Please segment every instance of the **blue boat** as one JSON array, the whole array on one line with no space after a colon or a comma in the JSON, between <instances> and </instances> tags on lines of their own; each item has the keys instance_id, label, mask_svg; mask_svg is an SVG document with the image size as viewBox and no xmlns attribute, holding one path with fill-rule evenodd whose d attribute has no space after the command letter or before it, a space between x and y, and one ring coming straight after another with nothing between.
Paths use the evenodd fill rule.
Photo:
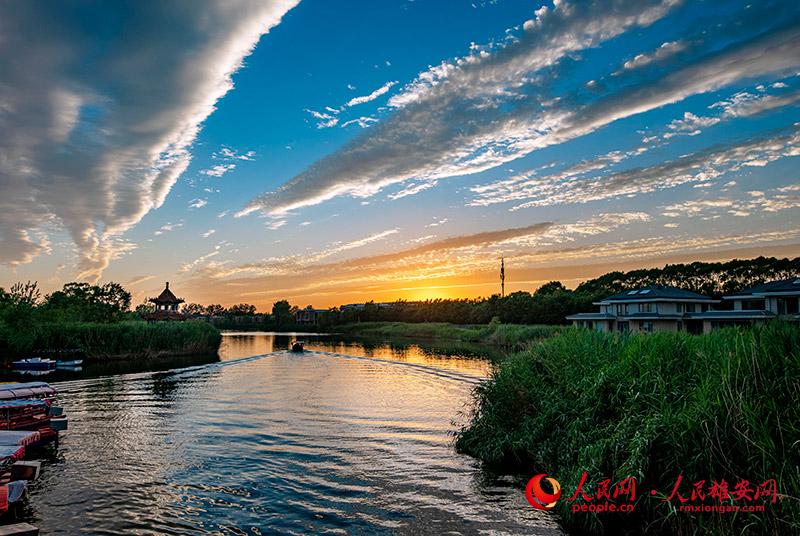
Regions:
<instances>
[{"instance_id":1,"label":"blue boat","mask_svg":"<svg viewBox=\"0 0 800 536\"><path fill-rule=\"evenodd\" d=\"M47 371L55 369L57 363L55 360L39 358L38 357L31 358L12 362L15 370L24 371Z\"/></svg>"}]
</instances>

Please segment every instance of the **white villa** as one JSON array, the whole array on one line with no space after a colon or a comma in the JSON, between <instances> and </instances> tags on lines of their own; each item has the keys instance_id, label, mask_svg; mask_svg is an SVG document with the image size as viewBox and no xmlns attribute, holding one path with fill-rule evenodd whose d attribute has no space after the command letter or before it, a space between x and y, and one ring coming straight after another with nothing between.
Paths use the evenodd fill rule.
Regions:
<instances>
[{"instance_id":1,"label":"white villa","mask_svg":"<svg viewBox=\"0 0 800 536\"><path fill-rule=\"evenodd\" d=\"M686 331L699 333L702 329L702 322L690 322L686 315L694 313L708 311L711 305L720 301L699 294L674 287L661 285L652 285L639 289L626 291L606 298L594 304L600 306L599 313L583 313L567 316L576 326L586 327L604 332L615 331L623 332Z\"/></svg>"},{"instance_id":2,"label":"white villa","mask_svg":"<svg viewBox=\"0 0 800 536\"><path fill-rule=\"evenodd\" d=\"M800 277L786 280L770 282L747 289L731 296L724 296L722 300L717 300L692 292L670 286L654 285L610 296L594 304L601 306L598 313L581 313L565 317L576 325L601 331L640 332L667 331L687 331L691 333L707 333L717 328L767 320L779 316L792 320L800 320ZM723 302L733 302L732 310L716 310L711 306Z\"/></svg>"}]
</instances>

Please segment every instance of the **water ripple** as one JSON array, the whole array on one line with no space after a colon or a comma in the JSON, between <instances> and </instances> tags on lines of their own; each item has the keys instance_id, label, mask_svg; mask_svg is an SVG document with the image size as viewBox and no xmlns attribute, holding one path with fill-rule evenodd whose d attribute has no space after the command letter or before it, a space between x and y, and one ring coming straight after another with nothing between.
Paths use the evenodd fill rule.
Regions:
<instances>
[{"instance_id":1,"label":"water ripple","mask_svg":"<svg viewBox=\"0 0 800 536\"><path fill-rule=\"evenodd\" d=\"M401 362L324 352L308 352L300 356L278 351L271 354L170 371L83 380L61 383L61 404L68 408L71 423L57 453L32 488L28 516L45 534L412 534L560 534L551 516L531 510L519 489L501 480L488 481L473 460L456 454L451 445L452 420L463 408L477 379L474 366L462 372L418 363Z\"/></svg>"}]
</instances>

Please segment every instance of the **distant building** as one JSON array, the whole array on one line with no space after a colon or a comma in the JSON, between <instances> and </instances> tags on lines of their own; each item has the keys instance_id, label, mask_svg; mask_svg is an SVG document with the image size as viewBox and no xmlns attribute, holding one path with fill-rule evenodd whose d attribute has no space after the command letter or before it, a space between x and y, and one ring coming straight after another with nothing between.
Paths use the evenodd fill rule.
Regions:
<instances>
[{"instance_id":1,"label":"distant building","mask_svg":"<svg viewBox=\"0 0 800 536\"><path fill-rule=\"evenodd\" d=\"M693 292L674 287L661 285L651 285L640 289L630 290L606 298L594 304L600 306L600 311L596 313L583 313L567 316L567 320L571 320L574 325L593 329L604 332L618 331L623 332L685 331L696 333L703 332L703 321L693 319L692 314L708 311L711 305L720 301Z\"/></svg>"},{"instance_id":2,"label":"distant building","mask_svg":"<svg viewBox=\"0 0 800 536\"><path fill-rule=\"evenodd\" d=\"M304 309L300 309L295 312L295 322L298 324L308 324L313 325L317 324L322 315L329 312L329 309L315 309L311 307L308 307Z\"/></svg>"},{"instance_id":3,"label":"distant building","mask_svg":"<svg viewBox=\"0 0 800 536\"><path fill-rule=\"evenodd\" d=\"M167 282L163 291L157 298L148 299L155 307L155 311L144 316L147 321L172 320L176 320L181 321L186 319L185 315L179 312L179 305L185 301L175 296L169 288L169 282Z\"/></svg>"},{"instance_id":4,"label":"distant building","mask_svg":"<svg viewBox=\"0 0 800 536\"><path fill-rule=\"evenodd\" d=\"M707 333L719 328L747 324L779 317L794 321L800 320L800 277L771 282L749 288L732 295L723 297L722 301L733 303L733 310L713 310L711 305L721 301L674 287L655 285L614 295L595 303L601 307L598 313L581 313L565 317L575 325L602 331L636 331L641 332L664 331L687 331L691 333Z\"/></svg>"},{"instance_id":5,"label":"distant building","mask_svg":"<svg viewBox=\"0 0 800 536\"><path fill-rule=\"evenodd\" d=\"M733 310L717 311L708 311L702 314L694 315L695 319L703 322L703 331L708 332L718 328L751 323L755 321L765 321L779 316L785 319L796 321L800 319L799 311L800 299L800 277L770 282L749 288L732 295L723 297L724 301L733 302Z\"/></svg>"}]
</instances>

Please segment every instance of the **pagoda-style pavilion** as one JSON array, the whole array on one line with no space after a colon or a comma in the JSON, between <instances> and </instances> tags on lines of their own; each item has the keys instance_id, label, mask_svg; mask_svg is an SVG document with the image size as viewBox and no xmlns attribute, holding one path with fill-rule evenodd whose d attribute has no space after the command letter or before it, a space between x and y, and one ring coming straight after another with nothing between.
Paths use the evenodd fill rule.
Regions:
<instances>
[{"instance_id":1,"label":"pagoda-style pavilion","mask_svg":"<svg viewBox=\"0 0 800 536\"><path fill-rule=\"evenodd\" d=\"M150 298L149 301L155 305L155 312L147 314L144 318L149 321L168 320L176 320L181 321L186 319L185 315L179 312L179 305L185 301L175 296L169 288L169 282L166 282L165 288L159 296L155 298Z\"/></svg>"}]
</instances>

